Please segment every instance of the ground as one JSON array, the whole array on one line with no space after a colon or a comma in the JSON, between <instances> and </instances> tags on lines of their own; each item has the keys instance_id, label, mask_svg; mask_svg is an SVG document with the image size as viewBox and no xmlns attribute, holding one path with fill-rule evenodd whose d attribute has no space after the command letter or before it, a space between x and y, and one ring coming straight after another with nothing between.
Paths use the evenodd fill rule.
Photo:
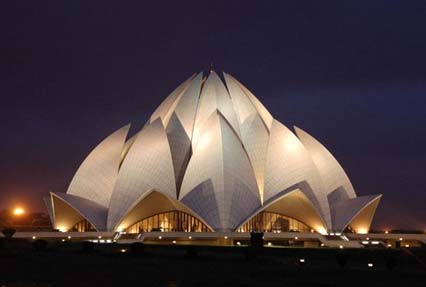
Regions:
<instances>
[{"instance_id":1,"label":"ground","mask_svg":"<svg viewBox=\"0 0 426 287\"><path fill-rule=\"evenodd\" d=\"M401 250L375 249L356 250L285 248L265 248L254 251L248 247L176 246L145 245L143 251L137 246L110 244L96 245L92 251L92 246L88 245L83 246L81 242L48 242L47 246L24 240L12 242L3 242L0 251L0 286L142 286L254 286L422 286L426 286L426 270L422 262L426 259L426 249ZM300 263L300 259L305 259L305 264ZM368 267L368 263L373 263L373 267Z\"/></svg>"}]
</instances>

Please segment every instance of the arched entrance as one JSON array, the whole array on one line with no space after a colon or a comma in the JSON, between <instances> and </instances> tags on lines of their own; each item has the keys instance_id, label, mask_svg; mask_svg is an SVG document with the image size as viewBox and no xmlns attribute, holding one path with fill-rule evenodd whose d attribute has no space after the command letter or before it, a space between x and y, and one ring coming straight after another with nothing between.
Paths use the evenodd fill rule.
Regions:
<instances>
[{"instance_id":1,"label":"arched entrance","mask_svg":"<svg viewBox=\"0 0 426 287\"><path fill-rule=\"evenodd\" d=\"M190 214L185 212L176 210L171 211L163 212L150 216L139 221L129 226L125 231L128 233L135 233L156 231L167 232L211 232L212 230L198 219Z\"/></svg>"},{"instance_id":2,"label":"arched entrance","mask_svg":"<svg viewBox=\"0 0 426 287\"><path fill-rule=\"evenodd\" d=\"M248 221L237 229L237 232L249 232L253 231L272 232L309 232L313 229L307 225L293 218L287 216L283 214L272 212L264 211L259 213L253 217Z\"/></svg>"}]
</instances>

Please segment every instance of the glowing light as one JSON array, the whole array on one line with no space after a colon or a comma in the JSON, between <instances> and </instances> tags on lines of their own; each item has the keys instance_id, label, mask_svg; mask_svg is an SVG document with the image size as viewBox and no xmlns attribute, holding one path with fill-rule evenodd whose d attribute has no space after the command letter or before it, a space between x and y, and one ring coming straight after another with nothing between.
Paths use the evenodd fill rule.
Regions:
<instances>
[{"instance_id":1,"label":"glowing light","mask_svg":"<svg viewBox=\"0 0 426 287\"><path fill-rule=\"evenodd\" d=\"M189 236L188 239L191 240L192 238L192 236Z\"/></svg>"},{"instance_id":2,"label":"glowing light","mask_svg":"<svg viewBox=\"0 0 426 287\"><path fill-rule=\"evenodd\" d=\"M390 232L386 230L384 233L387 234Z\"/></svg>"},{"instance_id":3,"label":"glowing light","mask_svg":"<svg viewBox=\"0 0 426 287\"><path fill-rule=\"evenodd\" d=\"M228 236L224 236L224 239L228 239Z\"/></svg>"},{"instance_id":4,"label":"glowing light","mask_svg":"<svg viewBox=\"0 0 426 287\"><path fill-rule=\"evenodd\" d=\"M403 238L401 237L400 236L399 241L403 241Z\"/></svg>"},{"instance_id":5,"label":"glowing light","mask_svg":"<svg viewBox=\"0 0 426 287\"><path fill-rule=\"evenodd\" d=\"M326 235L328 234L326 229L323 227L319 226L315 228L316 231L322 235Z\"/></svg>"},{"instance_id":6,"label":"glowing light","mask_svg":"<svg viewBox=\"0 0 426 287\"><path fill-rule=\"evenodd\" d=\"M326 245L323 243L321 243L320 246L323 247Z\"/></svg>"},{"instance_id":7,"label":"glowing light","mask_svg":"<svg viewBox=\"0 0 426 287\"><path fill-rule=\"evenodd\" d=\"M66 228L63 226L57 226L57 229L61 232L66 232Z\"/></svg>"},{"instance_id":8,"label":"glowing light","mask_svg":"<svg viewBox=\"0 0 426 287\"><path fill-rule=\"evenodd\" d=\"M101 239L102 237L103 236L98 236L98 239Z\"/></svg>"},{"instance_id":9,"label":"glowing light","mask_svg":"<svg viewBox=\"0 0 426 287\"><path fill-rule=\"evenodd\" d=\"M239 246L241 245L241 242L240 243L239 241L235 243Z\"/></svg>"},{"instance_id":10,"label":"glowing light","mask_svg":"<svg viewBox=\"0 0 426 287\"><path fill-rule=\"evenodd\" d=\"M73 237L69 236L66 238L70 239Z\"/></svg>"},{"instance_id":11,"label":"glowing light","mask_svg":"<svg viewBox=\"0 0 426 287\"><path fill-rule=\"evenodd\" d=\"M342 249L343 249L343 245L340 245L339 248Z\"/></svg>"},{"instance_id":12,"label":"glowing light","mask_svg":"<svg viewBox=\"0 0 426 287\"><path fill-rule=\"evenodd\" d=\"M272 246L272 243L271 242L267 242L269 243L266 245L271 246Z\"/></svg>"},{"instance_id":13,"label":"glowing light","mask_svg":"<svg viewBox=\"0 0 426 287\"><path fill-rule=\"evenodd\" d=\"M158 239L161 240L162 238L162 236L158 236Z\"/></svg>"},{"instance_id":14,"label":"glowing light","mask_svg":"<svg viewBox=\"0 0 426 287\"><path fill-rule=\"evenodd\" d=\"M300 258L302 259L299 259L300 264L301 263L305 263L305 259L304 258Z\"/></svg>"},{"instance_id":15,"label":"glowing light","mask_svg":"<svg viewBox=\"0 0 426 287\"><path fill-rule=\"evenodd\" d=\"M121 249L120 252L122 253L126 253L128 251L125 249Z\"/></svg>"},{"instance_id":16,"label":"glowing light","mask_svg":"<svg viewBox=\"0 0 426 287\"><path fill-rule=\"evenodd\" d=\"M36 236L32 236L32 239L35 240L36 238Z\"/></svg>"},{"instance_id":17,"label":"glowing light","mask_svg":"<svg viewBox=\"0 0 426 287\"><path fill-rule=\"evenodd\" d=\"M66 239L62 239L62 242L66 242Z\"/></svg>"},{"instance_id":18,"label":"glowing light","mask_svg":"<svg viewBox=\"0 0 426 287\"><path fill-rule=\"evenodd\" d=\"M172 243L175 244L176 244L176 240L173 240Z\"/></svg>"},{"instance_id":19,"label":"glowing light","mask_svg":"<svg viewBox=\"0 0 426 287\"><path fill-rule=\"evenodd\" d=\"M368 229L366 228L360 228L356 230L356 233L361 234L367 234L368 233Z\"/></svg>"},{"instance_id":20,"label":"glowing light","mask_svg":"<svg viewBox=\"0 0 426 287\"><path fill-rule=\"evenodd\" d=\"M294 237L295 240L299 240L298 239L297 235L296 237Z\"/></svg>"},{"instance_id":21,"label":"glowing light","mask_svg":"<svg viewBox=\"0 0 426 287\"><path fill-rule=\"evenodd\" d=\"M406 249L407 248L411 246L408 244L405 245Z\"/></svg>"},{"instance_id":22,"label":"glowing light","mask_svg":"<svg viewBox=\"0 0 426 287\"><path fill-rule=\"evenodd\" d=\"M371 268L375 265L372 263L368 263L368 267Z\"/></svg>"},{"instance_id":23,"label":"glowing light","mask_svg":"<svg viewBox=\"0 0 426 287\"><path fill-rule=\"evenodd\" d=\"M24 209L20 207L16 207L15 209L14 207L13 214L13 215L17 216L21 216L25 214L25 210Z\"/></svg>"},{"instance_id":24,"label":"glowing light","mask_svg":"<svg viewBox=\"0 0 426 287\"><path fill-rule=\"evenodd\" d=\"M388 246L389 248L393 246L391 244L387 244L387 248Z\"/></svg>"}]
</instances>

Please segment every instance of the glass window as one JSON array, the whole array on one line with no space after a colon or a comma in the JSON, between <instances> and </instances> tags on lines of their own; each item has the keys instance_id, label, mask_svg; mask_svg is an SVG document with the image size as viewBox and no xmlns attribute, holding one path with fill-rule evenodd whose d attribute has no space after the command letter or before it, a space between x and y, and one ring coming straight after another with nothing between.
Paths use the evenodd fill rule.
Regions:
<instances>
[{"instance_id":1,"label":"glass window","mask_svg":"<svg viewBox=\"0 0 426 287\"><path fill-rule=\"evenodd\" d=\"M299 221L281 214L269 212L261 212L253 217L239 228L237 231L240 232L261 231L268 232L282 232L289 231L306 232L310 232L311 228Z\"/></svg>"},{"instance_id":2,"label":"glass window","mask_svg":"<svg viewBox=\"0 0 426 287\"><path fill-rule=\"evenodd\" d=\"M127 228L125 232L130 233L148 232L153 230L153 229L157 230L161 227L163 230L168 232L173 231L192 231L196 232L200 231L207 232L212 232L208 227L195 217L191 215L181 211L170 211L168 212L160 213L143 219Z\"/></svg>"}]
</instances>

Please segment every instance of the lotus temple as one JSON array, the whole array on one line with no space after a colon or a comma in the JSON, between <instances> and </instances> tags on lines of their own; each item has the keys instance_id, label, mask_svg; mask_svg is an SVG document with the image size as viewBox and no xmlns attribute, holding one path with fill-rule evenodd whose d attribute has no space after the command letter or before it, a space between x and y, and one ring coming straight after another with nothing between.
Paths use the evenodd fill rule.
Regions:
<instances>
[{"instance_id":1,"label":"lotus temple","mask_svg":"<svg viewBox=\"0 0 426 287\"><path fill-rule=\"evenodd\" d=\"M328 150L310 134L298 127L287 127L272 116L253 93L231 75L224 73L222 78L211 70L207 75L195 74L181 84L158 106L142 129L133 135L129 135L130 124L120 128L108 136L93 149L82 162L72 179L66 192L52 192L44 199L54 228L63 232L94 233L115 233L139 236L152 234L174 236L190 233L194 238L211 238L215 236L238 238L252 232L262 232L271 238L292 234L308 237L368 233L381 195L358 196L343 168Z\"/></svg>"}]
</instances>

